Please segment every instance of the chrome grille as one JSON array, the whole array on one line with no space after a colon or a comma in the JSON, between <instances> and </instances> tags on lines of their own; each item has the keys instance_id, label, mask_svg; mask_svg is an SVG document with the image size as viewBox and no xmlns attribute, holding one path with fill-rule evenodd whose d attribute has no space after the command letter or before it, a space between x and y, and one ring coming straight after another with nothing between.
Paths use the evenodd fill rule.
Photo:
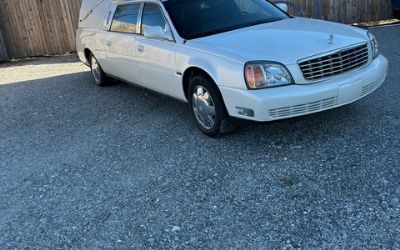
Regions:
<instances>
[{"instance_id":1,"label":"chrome grille","mask_svg":"<svg viewBox=\"0 0 400 250\"><path fill-rule=\"evenodd\" d=\"M299 65L305 79L308 80L317 80L341 74L360 67L364 65L368 62L368 48L367 44L363 44L339 51L334 52L330 54L315 58L304 61L300 61Z\"/></svg>"}]
</instances>

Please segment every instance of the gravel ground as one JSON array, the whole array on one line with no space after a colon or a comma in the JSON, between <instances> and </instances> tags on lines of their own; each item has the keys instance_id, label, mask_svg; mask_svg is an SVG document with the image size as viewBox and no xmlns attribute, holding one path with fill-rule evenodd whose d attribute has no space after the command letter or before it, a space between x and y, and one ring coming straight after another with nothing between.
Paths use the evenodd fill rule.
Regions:
<instances>
[{"instance_id":1,"label":"gravel ground","mask_svg":"<svg viewBox=\"0 0 400 250\"><path fill-rule=\"evenodd\" d=\"M390 70L386 83L375 93L351 105L311 116L264 124L251 124L216 140L203 136L195 127L186 105L163 96L122 83L101 89L95 86L87 69L73 56L28 60L4 64L0 68L0 249L29 248L175 248L308 249L312 248L337 249L400 249L400 115L399 94L400 62L399 41L400 27L373 28L381 43L381 51L390 61Z\"/></svg>"}]
</instances>

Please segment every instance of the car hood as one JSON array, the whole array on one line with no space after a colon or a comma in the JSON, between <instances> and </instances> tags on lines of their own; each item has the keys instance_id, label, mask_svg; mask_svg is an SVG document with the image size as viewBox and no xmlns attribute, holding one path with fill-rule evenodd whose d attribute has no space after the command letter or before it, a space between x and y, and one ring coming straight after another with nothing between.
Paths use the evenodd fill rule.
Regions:
<instances>
[{"instance_id":1,"label":"car hood","mask_svg":"<svg viewBox=\"0 0 400 250\"><path fill-rule=\"evenodd\" d=\"M228 58L239 61L243 63L254 60L266 60L279 62L288 65L297 63L298 60L319 54L367 41L366 31L347 25L323 21L304 18L293 18L270 23L254 26L187 41L187 45L196 49L206 51L215 55Z\"/></svg>"}]
</instances>

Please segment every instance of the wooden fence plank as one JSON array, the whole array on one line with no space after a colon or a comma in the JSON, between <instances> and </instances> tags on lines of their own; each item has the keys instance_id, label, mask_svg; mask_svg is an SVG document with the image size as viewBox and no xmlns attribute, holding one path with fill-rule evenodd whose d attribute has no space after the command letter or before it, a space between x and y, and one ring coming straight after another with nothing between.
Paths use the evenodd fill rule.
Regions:
<instances>
[{"instance_id":1,"label":"wooden fence plank","mask_svg":"<svg viewBox=\"0 0 400 250\"><path fill-rule=\"evenodd\" d=\"M23 27L23 29L21 33L23 36L23 40L21 41L27 45L26 48L26 53L29 54L40 54L39 49L37 48L41 47L37 45L36 37L33 31L33 23L30 17L29 18L28 10L29 6L23 3L25 2L21 1L14 1L15 5L15 8L20 11L18 11L18 19L20 23Z\"/></svg>"},{"instance_id":2,"label":"wooden fence plank","mask_svg":"<svg viewBox=\"0 0 400 250\"><path fill-rule=\"evenodd\" d=\"M70 1L66 0L61 0L61 7L63 20L65 28L65 35L67 42L68 47L68 51L73 50L74 44L73 42L74 38L74 33L75 33L73 29L74 29L73 25L68 25L73 23L72 18L72 14L74 14L70 12L69 4L67 3L71 3Z\"/></svg>"},{"instance_id":3,"label":"wooden fence plank","mask_svg":"<svg viewBox=\"0 0 400 250\"><path fill-rule=\"evenodd\" d=\"M43 38L42 42L47 55L53 54L55 50L55 47L53 50L53 45L51 37L53 37L50 30L48 23L50 17L49 17L45 11L43 0L37 0L37 8L38 10L37 21L42 29L43 33Z\"/></svg>"},{"instance_id":4,"label":"wooden fence plank","mask_svg":"<svg viewBox=\"0 0 400 250\"><path fill-rule=\"evenodd\" d=\"M5 48L5 43L3 38L3 34L2 27L0 24L0 62L3 61L5 61L9 59L6 47Z\"/></svg>"},{"instance_id":5,"label":"wooden fence plank","mask_svg":"<svg viewBox=\"0 0 400 250\"><path fill-rule=\"evenodd\" d=\"M2 0L4 9L2 15L3 19L2 20L2 25L4 28L3 35L6 43L6 47L8 51L9 58L16 58L24 55L22 53L26 50L24 42L22 41L23 37L21 35L22 29L19 28L20 24L17 21L18 18L14 15L15 11L14 5L14 1Z\"/></svg>"}]
</instances>

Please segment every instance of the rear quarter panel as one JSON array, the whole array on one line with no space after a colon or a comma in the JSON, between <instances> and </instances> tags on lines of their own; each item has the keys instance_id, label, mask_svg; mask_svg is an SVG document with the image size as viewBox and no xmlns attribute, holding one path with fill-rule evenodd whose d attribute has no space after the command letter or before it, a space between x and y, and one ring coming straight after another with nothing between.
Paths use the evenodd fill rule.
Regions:
<instances>
[{"instance_id":1,"label":"rear quarter panel","mask_svg":"<svg viewBox=\"0 0 400 250\"><path fill-rule=\"evenodd\" d=\"M83 0L80 11L79 24L76 37L76 42L77 50L80 60L87 64L87 60L84 54L85 49L89 49L96 57L100 63L100 64L104 64L105 56L105 32L102 31L105 21L112 7L112 1L108 0L103 1L93 0Z\"/></svg>"}]
</instances>

